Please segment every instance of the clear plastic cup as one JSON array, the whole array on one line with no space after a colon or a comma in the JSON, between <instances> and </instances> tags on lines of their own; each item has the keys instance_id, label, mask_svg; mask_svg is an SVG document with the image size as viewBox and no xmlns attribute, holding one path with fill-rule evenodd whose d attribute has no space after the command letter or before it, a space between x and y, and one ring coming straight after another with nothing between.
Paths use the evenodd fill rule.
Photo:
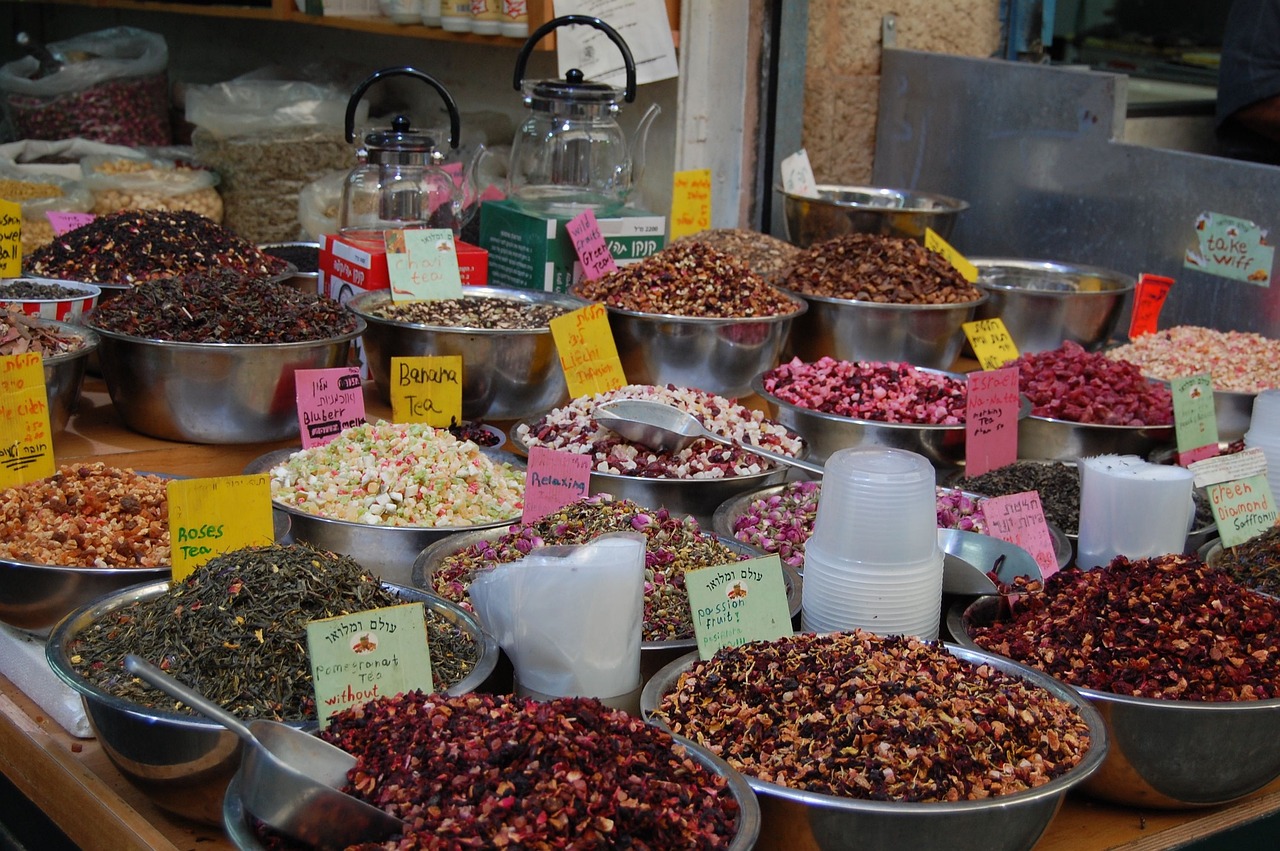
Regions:
<instances>
[{"instance_id":1,"label":"clear plastic cup","mask_svg":"<svg viewBox=\"0 0 1280 851\"><path fill-rule=\"evenodd\" d=\"M1250 423L1250 431L1256 430L1260 435L1273 435L1280 439L1280 389L1267 389L1259 392L1254 399Z\"/></svg>"},{"instance_id":2,"label":"clear plastic cup","mask_svg":"<svg viewBox=\"0 0 1280 851\"><path fill-rule=\"evenodd\" d=\"M934 468L924 456L904 450L872 447L839 449L826 461L822 489L809 545L816 544L830 554L840 553L844 558L883 564L920 561L936 547L936 501Z\"/></svg>"}]
</instances>

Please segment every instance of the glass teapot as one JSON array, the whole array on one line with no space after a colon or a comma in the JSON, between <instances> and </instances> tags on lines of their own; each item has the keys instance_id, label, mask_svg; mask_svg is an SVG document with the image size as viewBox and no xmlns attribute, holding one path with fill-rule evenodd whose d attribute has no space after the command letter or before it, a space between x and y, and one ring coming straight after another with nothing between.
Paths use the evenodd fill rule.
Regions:
<instances>
[{"instance_id":1,"label":"glass teapot","mask_svg":"<svg viewBox=\"0 0 1280 851\"><path fill-rule=\"evenodd\" d=\"M615 117L621 109L619 101L633 102L636 95L636 69L630 50L620 35L601 19L584 15L567 15L550 20L531 34L518 55L513 84L532 113L519 130L512 146L508 175L508 195L530 213L573 216L589 208L597 215L609 215L624 206L634 185L641 179L646 134L660 109L655 103L642 118L630 145ZM536 43L553 29L566 25L588 25L602 31L621 51L626 71L625 91L604 83L585 81L582 70L570 69L563 80L524 81L526 63Z\"/></svg>"},{"instance_id":2,"label":"glass teapot","mask_svg":"<svg viewBox=\"0 0 1280 851\"><path fill-rule=\"evenodd\" d=\"M342 233L374 232L410 228L451 228L456 238L475 207L467 205L466 183L470 178L470 163L463 174L462 185L444 167L445 154L438 149L434 137L413 129L407 116L396 115L389 128L370 132L363 139L365 153L360 165L351 171L344 181L339 216L339 228ZM460 117L453 99L442 85L429 75L411 67L403 66L377 71L360 84L351 95L345 115L345 135L348 142L355 142L354 120L361 98L374 83L391 76L409 76L431 85L444 101L450 120L449 140L450 150L457 150L460 128Z\"/></svg>"}]
</instances>

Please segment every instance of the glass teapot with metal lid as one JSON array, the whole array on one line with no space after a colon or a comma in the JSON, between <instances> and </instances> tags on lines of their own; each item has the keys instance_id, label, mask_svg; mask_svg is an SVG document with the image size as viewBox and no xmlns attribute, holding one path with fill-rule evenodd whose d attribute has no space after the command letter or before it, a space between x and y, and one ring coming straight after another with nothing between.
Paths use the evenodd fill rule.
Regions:
<instances>
[{"instance_id":1,"label":"glass teapot with metal lid","mask_svg":"<svg viewBox=\"0 0 1280 851\"><path fill-rule=\"evenodd\" d=\"M508 194L525 209L534 213L574 216L588 208L598 215L608 215L623 207L642 173L647 132L660 109L655 103L643 116L630 143L616 119L621 101L634 102L636 94L636 69L630 50L621 36L601 19L584 15L567 15L550 20L531 34L518 55L513 84L532 113L518 131L513 143L508 172ZM563 80L524 81L526 63L537 41L556 28L567 25L588 25L600 30L619 48L626 68L626 89L585 80L581 69L570 69Z\"/></svg>"},{"instance_id":2,"label":"glass teapot with metal lid","mask_svg":"<svg viewBox=\"0 0 1280 851\"><path fill-rule=\"evenodd\" d=\"M413 228L451 228L456 238L475 207L467 205L466 181L470 179L470 164L464 171L461 186L444 166L445 154L438 149L434 136L412 128L408 116L396 114L389 128L369 132L363 139L365 153L360 164L348 174L343 185L339 222L340 231L345 233ZM409 76L431 85L444 101L450 119L449 150L457 150L460 128L460 117L453 99L440 83L425 73L411 67L403 66L377 71L360 84L351 95L345 115L345 135L348 142L355 142L354 120L360 99L374 83L391 76Z\"/></svg>"}]
</instances>

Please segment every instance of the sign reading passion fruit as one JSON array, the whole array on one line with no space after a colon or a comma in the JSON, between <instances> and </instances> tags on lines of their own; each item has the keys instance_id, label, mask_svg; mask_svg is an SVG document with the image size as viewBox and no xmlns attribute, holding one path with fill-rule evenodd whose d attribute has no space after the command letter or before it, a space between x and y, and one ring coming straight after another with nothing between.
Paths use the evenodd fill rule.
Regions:
<instances>
[{"instance_id":1,"label":"sign reading passion fruit","mask_svg":"<svg viewBox=\"0 0 1280 851\"><path fill-rule=\"evenodd\" d=\"M736 647L754 640L773 640L793 633L780 557L776 554L687 572L685 578L700 658L707 659L723 647Z\"/></svg>"},{"instance_id":2,"label":"sign reading passion fruit","mask_svg":"<svg viewBox=\"0 0 1280 851\"><path fill-rule=\"evenodd\" d=\"M0 357L0 487L12 487L52 476L55 471L50 420L42 357L34 351Z\"/></svg>"},{"instance_id":3,"label":"sign reading passion fruit","mask_svg":"<svg viewBox=\"0 0 1280 851\"><path fill-rule=\"evenodd\" d=\"M456 355L437 356L392 357L390 387L393 421L397 423L421 423L438 428L445 428L462 421L462 358Z\"/></svg>"},{"instance_id":4,"label":"sign reading passion fruit","mask_svg":"<svg viewBox=\"0 0 1280 851\"><path fill-rule=\"evenodd\" d=\"M237 476L171 480L167 485L167 495L173 568L172 581L176 583L184 579L194 570L216 555L245 547L269 545L274 537L269 477L266 473Z\"/></svg>"}]
</instances>

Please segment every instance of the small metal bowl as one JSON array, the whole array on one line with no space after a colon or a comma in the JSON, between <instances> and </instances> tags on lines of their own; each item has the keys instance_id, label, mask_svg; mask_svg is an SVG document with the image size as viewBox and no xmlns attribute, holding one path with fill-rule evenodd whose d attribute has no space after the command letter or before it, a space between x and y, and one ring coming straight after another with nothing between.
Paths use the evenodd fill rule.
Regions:
<instances>
[{"instance_id":1,"label":"small metal bowl","mask_svg":"<svg viewBox=\"0 0 1280 851\"><path fill-rule=\"evenodd\" d=\"M758 318L708 318L646 313L605 305L624 371L630 383L690 387L731 398L749 394L752 376L777 366L785 346L808 309L806 302L795 294L787 293L794 308L788 313Z\"/></svg>"},{"instance_id":2,"label":"small metal bowl","mask_svg":"<svg viewBox=\"0 0 1280 851\"><path fill-rule=\"evenodd\" d=\"M375 290L353 298L347 306L366 322L363 341L366 358L378 395L384 403L390 403L392 357L418 356L458 356L463 359L462 417L471 420L507 420L524 418L556 406L569 397L560 359L549 327L510 330L434 326L387 319L374 314L374 310L391 301L390 290ZM553 304L570 311L582 307L588 303L571 295L495 287L467 286L463 296L521 301L532 305Z\"/></svg>"},{"instance_id":3,"label":"small metal bowl","mask_svg":"<svg viewBox=\"0 0 1280 851\"><path fill-rule=\"evenodd\" d=\"M75 350L43 358L43 370L49 414L51 434L55 437L64 432L69 421L76 408L89 362L99 346L99 337L95 332L83 326L60 321L42 320L41 325L54 328L61 334L78 336L84 340L83 345Z\"/></svg>"},{"instance_id":4,"label":"small metal bowl","mask_svg":"<svg viewBox=\"0 0 1280 851\"><path fill-rule=\"evenodd\" d=\"M1109 341L1136 288L1136 277L1106 269L1066 263L1010 259L968 258L978 270L977 286L988 294L990 298L977 310L976 319L1000 318L1021 354L1056 350L1066 341L1074 342L1091 351L1099 349Z\"/></svg>"},{"instance_id":5,"label":"small metal bowl","mask_svg":"<svg viewBox=\"0 0 1280 851\"><path fill-rule=\"evenodd\" d=\"M1027 851L1038 841L1061 805L1066 794L1097 771L1107 751L1108 737L1100 713L1078 694L1045 674L984 651L948 645L947 649L957 657L972 664L987 665L1016 676L1073 705L1088 724L1091 744L1076 766L1040 787L985 799L950 802L913 802L860 800L790 788L746 776L746 780L759 797L764 825L785 822L791 829L786 834L788 847L836 851L870 848L892 851ZM671 662L646 685L641 698L641 713L650 721L663 696L674 688L680 676L698 660L696 652Z\"/></svg>"},{"instance_id":6,"label":"small metal bowl","mask_svg":"<svg viewBox=\"0 0 1280 851\"><path fill-rule=\"evenodd\" d=\"M99 361L111 400L126 425L136 432L168 440L206 444L234 444L272 442L299 436L299 423L296 403L295 370L339 367L347 364L351 341L364 332L364 321L356 316L354 330L325 340L268 344L194 343L153 340L96 328L92 314L85 320L99 334Z\"/></svg>"},{"instance_id":7,"label":"small metal bowl","mask_svg":"<svg viewBox=\"0 0 1280 851\"><path fill-rule=\"evenodd\" d=\"M49 320L68 322L77 322L97 304L102 290L97 285L37 277L25 276L0 279L0 311L16 307L27 315ZM13 297L9 291L16 285L23 282L30 282L53 285L76 291L75 295L59 298L37 298Z\"/></svg>"},{"instance_id":8,"label":"small metal bowl","mask_svg":"<svg viewBox=\"0 0 1280 851\"><path fill-rule=\"evenodd\" d=\"M1072 461L1085 457L1109 454L1147 456L1153 451L1174 442L1175 430L1173 425L1139 426L1088 424L1052 418L1029 415L1019 421L1018 436L1018 455L1019 459Z\"/></svg>"},{"instance_id":9,"label":"small metal bowl","mask_svg":"<svg viewBox=\"0 0 1280 851\"><path fill-rule=\"evenodd\" d=\"M298 291L314 295L320 294L320 273L318 267L319 243L298 241L296 242L280 242L259 244L258 248L265 253L286 261L290 268L288 274L280 279L280 283ZM305 267L295 262L294 258L306 256L309 261Z\"/></svg>"},{"instance_id":10,"label":"small metal bowl","mask_svg":"<svg viewBox=\"0 0 1280 851\"><path fill-rule=\"evenodd\" d=\"M778 185L774 190L782 195L788 240L802 248L850 233L868 233L907 238L923 243L926 229L931 229L944 239L951 237L958 215L970 206L967 202L947 196L907 189L821 184L816 186L817 198L788 192Z\"/></svg>"},{"instance_id":11,"label":"small metal bowl","mask_svg":"<svg viewBox=\"0 0 1280 851\"><path fill-rule=\"evenodd\" d=\"M220 823L222 799L228 783L240 764L241 743L238 736L220 725L201 716L150 708L109 694L80 677L72 663L69 649L79 633L95 622L107 618L137 602L158 598L170 588L168 580L133 586L98 599L69 614L53 630L46 647L46 657L55 674L81 695L89 722L105 753L123 776L162 809L211 825ZM498 646L469 613L446 601L417 589L382 583L406 602L422 602L424 606L456 624L478 643L481 658L468 676L446 691L453 696L474 691L491 675L498 660ZM296 722L295 727L314 726L315 722Z\"/></svg>"},{"instance_id":12,"label":"small metal bowl","mask_svg":"<svg viewBox=\"0 0 1280 851\"><path fill-rule=\"evenodd\" d=\"M841 360L904 362L920 367L945 370L953 365L965 342L963 323L971 321L989 298L985 293L977 300L952 304L893 304L813 295L787 290L790 294L807 302L809 310L797 319L790 343L790 351L805 361L814 361L825 355Z\"/></svg>"},{"instance_id":13,"label":"small metal bowl","mask_svg":"<svg viewBox=\"0 0 1280 851\"><path fill-rule=\"evenodd\" d=\"M1082 792L1121 805L1170 809L1218 805L1241 798L1280 777L1280 740L1274 734L1280 719L1280 699L1237 702L1178 701L1132 697L1078 687L1074 689L1102 713L1111 747L1099 771L1081 785ZM998 616L1000 601L997 597L983 597L975 601L953 605L947 614L947 627L956 642L978 651L967 625L992 623Z\"/></svg>"}]
</instances>

